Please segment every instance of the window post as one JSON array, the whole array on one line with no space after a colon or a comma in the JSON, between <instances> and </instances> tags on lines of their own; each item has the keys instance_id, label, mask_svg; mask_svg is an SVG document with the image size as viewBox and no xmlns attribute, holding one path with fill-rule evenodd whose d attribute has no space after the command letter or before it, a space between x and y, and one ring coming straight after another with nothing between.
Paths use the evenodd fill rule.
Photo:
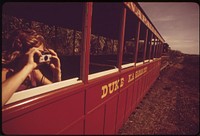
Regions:
<instances>
[{"instance_id":1,"label":"window post","mask_svg":"<svg viewBox=\"0 0 200 136\"><path fill-rule=\"evenodd\" d=\"M125 28L126 16L126 8L122 7L123 9L122 10L121 21L120 26L119 41L118 57L118 62L117 67L119 68L119 72L121 72L122 57L123 55L124 39Z\"/></svg>"},{"instance_id":2,"label":"window post","mask_svg":"<svg viewBox=\"0 0 200 136\"><path fill-rule=\"evenodd\" d=\"M92 2L87 2L85 5L85 7L83 13L84 14L83 17L83 24L82 28L83 32L82 39L82 48L81 52L80 69L80 78L83 82L83 83L87 84L88 82L89 67L90 53L90 41L91 29L92 13Z\"/></svg>"}]
</instances>

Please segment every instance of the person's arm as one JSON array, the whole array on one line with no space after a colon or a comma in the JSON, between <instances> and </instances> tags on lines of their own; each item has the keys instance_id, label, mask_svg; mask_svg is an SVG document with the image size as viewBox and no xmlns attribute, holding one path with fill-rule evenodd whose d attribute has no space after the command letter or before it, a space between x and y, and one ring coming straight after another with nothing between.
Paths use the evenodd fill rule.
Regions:
<instances>
[{"instance_id":1,"label":"person's arm","mask_svg":"<svg viewBox=\"0 0 200 136\"><path fill-rule=\"evenodd\" d=\"M34 77L39 85L45 85L53 83L54 82L50 81L47 77L45 77L39 69L35 69L37 70L33 70Z\"/></svg>"},{"instance_id":2,"label":"person's arm","mask_svg":"<svg viewBox=\"0 0 200 136\"><path fill-rule=\"evenodd\" d=\"M32 70L33 68L32 69L31 65L26 65L26 66L21 69L23 70L21 70L15 74L11 77L6 80L7 79L4 79L6 74L8 73L4 70L2 72L2 106L6 103L13 94L19 87L21 85L28 75Z\"/></svg>"},{"instance_id":3,"label":"person's arm","mask_svg":"<svg viewBox=\"0 0 200 136\"><path fill-rule=\"evenodd\" d=\"M61 69L61 65L60 60L57 55L57 54L54 50L50 49L49 50L52 55L50 65L51 68L53 73L53 82L56 82L61 81L61 75L62 77Z\"/></svg>"},{"instance_id":4,"label":"person's arm","mask_svg":"<svg viewBox=\"0 0 200 136\"><path fill-rule=\"evenodd\" d=\"M41 56L41 54L38 49L35 48L31 48L24 56L21 61L23 63L23 61L25 65L18 71L12 76L10 78L6 79L6 75L8 71L4 69L2 69L2 107L8 101L13 94L19 87L23 82L32 70L36 68L37 66L37 65L34 61L34 54L39 54L37 55Z\"/></svg>"}]
</instances>

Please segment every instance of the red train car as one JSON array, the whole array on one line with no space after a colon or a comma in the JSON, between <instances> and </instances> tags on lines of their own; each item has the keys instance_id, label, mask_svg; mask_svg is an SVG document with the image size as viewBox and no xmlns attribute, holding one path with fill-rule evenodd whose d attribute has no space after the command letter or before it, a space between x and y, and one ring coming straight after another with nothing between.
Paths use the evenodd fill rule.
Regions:
<instances>
[{"instance_id":1,"label":"red train car","mask_svg":"<svg viewBox=\"0 0 200 136\"><path fill-rule=\"evenodd\" d=\"M2 108L2 132L5 134L98 134L116 134L145 95L158 76L160 71L162 48L164 40L160 34L139 5L138 3L128 2L107 3L84 2L42 3L31 2L27 3L10 2L3 5L3 31L5 31L8 25L4 21L8 18L21 21L20 27L30 27L47 34L50 37L46 37L58 53L61 59L62 73L62 81L48 85L41 86L17 92L16 91L6 104ZM43 27L38 28L39 25Z\"/></svg>"}]
</instances>

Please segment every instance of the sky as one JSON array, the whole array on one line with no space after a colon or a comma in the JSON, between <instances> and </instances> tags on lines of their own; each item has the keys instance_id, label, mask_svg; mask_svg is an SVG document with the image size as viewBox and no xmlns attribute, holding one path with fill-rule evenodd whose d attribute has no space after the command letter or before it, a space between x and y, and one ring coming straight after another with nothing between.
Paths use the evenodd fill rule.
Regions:
<instances>
[{"instance_id":1,"label":"sky","mask_svg":"<svg viewBox=\"0 0 200 136\"><path fill-rule=\"evenodd\" d=\"M197 3L191 2L139 2L139 4L145 12L152 22L164 39L166 43L168 43L172 50L177 50L187 54L199 54L199 6Z\"/></svg>"}]
</instances>

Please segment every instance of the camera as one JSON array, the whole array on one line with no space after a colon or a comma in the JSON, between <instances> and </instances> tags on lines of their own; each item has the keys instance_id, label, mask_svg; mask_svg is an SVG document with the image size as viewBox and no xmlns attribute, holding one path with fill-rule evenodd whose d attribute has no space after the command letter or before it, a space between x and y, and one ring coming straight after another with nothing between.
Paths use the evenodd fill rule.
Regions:
<instances>
[{"instance_id":1,"label":"camera","mask_svg":"<svg viewBox=\"0 0 200 136\"><path fill-rule=\"evenodd\" d=\"M39 64L44 63L49 63L51 59L52 55L48 52L42 52L41 51L42 55L40 58L36 53L34 56L34 61Z\"/></svg>"}]
</instances>

